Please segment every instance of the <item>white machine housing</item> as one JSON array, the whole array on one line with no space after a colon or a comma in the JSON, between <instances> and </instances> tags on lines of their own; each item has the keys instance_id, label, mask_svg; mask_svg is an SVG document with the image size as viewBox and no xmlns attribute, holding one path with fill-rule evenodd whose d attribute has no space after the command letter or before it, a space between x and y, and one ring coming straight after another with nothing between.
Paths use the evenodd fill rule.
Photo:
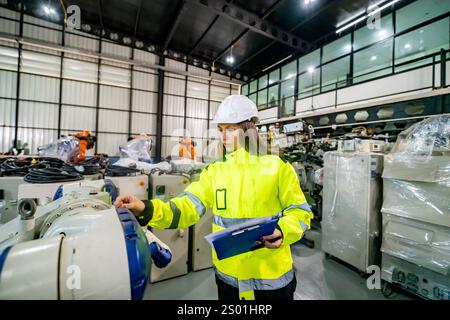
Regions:
<instances>
[{"instance_id":1,"label":"white machine housing","mask_svg":"<svg viewBox=\"0 0 450 320\"><path fill-rule=\"evenodd\" d=\"M110 194L103 192L97 192L91 187L79 187L77 191L67 191L63 197L44 206L39 206L35 212L30 204L25 200L26 205L19 204L20 216L0 227L0 299L142 299L148 281L151 261L148 243L156 241L154 237L150 240L148 233L141 228L131 212L125 209L116 209L111 205Z\"/></svg>"},{"instance_id":2,"label":"white machine housing","mask_svg":"<svg viewBox=\"0 0 450 320\"><path fill-rule=\"evenodd\" d=\"M367 267L373 265L380 265L381 259L379 248L381 241L381 216L380 212L382 195L381 190L381 174L383 166L383 155L371 153L353 153L335 151L325 153L324 162L323 197L322 238L322 250L327 253L355 267L363 273L368 273Z\"/></svg>"},{"instance_id":3,"label":"white machine housing","mask_svg":"<svg viewBox=\"0 0 450 320\"><path fill-rule=\"evenodd\" d=\"M160 239L170 247L173 255L172 263L166 268L162 269L157 268L152 264L151 278L151 282L155 282L183 275L188 273L188 259L189 237L189 232L188 228L173 230L160 230L152 227L152 232ZM157 198L164 201L168 201L182 193L186 187L190 184L190 176L186 174L169 174L159 171L150 175L151 198Z\"/></svg>"}]
</instances>

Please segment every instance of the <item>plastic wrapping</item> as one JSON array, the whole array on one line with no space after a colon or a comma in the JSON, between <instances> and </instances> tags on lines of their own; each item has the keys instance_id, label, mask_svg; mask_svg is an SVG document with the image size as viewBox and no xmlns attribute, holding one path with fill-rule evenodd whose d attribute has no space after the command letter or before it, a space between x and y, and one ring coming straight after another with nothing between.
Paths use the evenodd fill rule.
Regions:
<instances>
[{"instance_id":1,"label":"plastic wrapping","mask_svg":"<svg viewBox=\"0 0 450 320\"><path fill-rule=\"evenodd\" d=\"M172 171L177 172L187 173L191 173L195 171L200 170L207 166L207 164L205 163L189 159L181 159L179 160L173 160L171 161Z\"/></svg>"},{"instance_id":2,"label":"plastic wrapping","mask_svg":"<svg viewBox=\"0 0 450 320\"><path fill-rule=\"evenodd\" d=\"M380 213L381 201L381 187L379 175L382 169L383 157L375 154L335 152L327 152L324 157L322 237L322 250L354 266L360 270L366 272L367 266L380 263L379 241L381 234L381 217Z\"/></svg>"},{"instance_id":3,"label":"plastic wrapping","mask_svg":"<svg viewBox=\"0 0 450 320\"><path fill-rule=\"evenodd\" d=\"M59 139L55 142L41 146L37 148L39 156L44 157L49 157L58 158L66 162L72 160L70 159L75 159L79 152L79 140L75 137L71 136Z\"/></svg>"},{"instance_id":4,"label":"plastic wrapping","mask_svg":"<svg viewBox=\"0 0 450 320\"><path fill-rule=\"evenodd\" d=\"M323 186L323 168L321 168L314 171L314 183L319 184L317 185Z\"/></svg>"},{"instance_id":5,"label":"plastic wrapping","mask_svg":"<svg viewBox=\"0 0 450 320\"><path fill-rule=\"evenodd\" d=\"M399 258L422 267L424 267L440 274L450 276L450 228L427 223L383 213L383 238L381 251L386 254Z\"/></svg>"},{"instance_id":6,"label":"plastic wrapping","mask_svg":"<svg viewBox=\"0 0 450 320\"><path fill-rule=\"evenodd\" d=\"M384 179L383 184L383 199L382 212L393 214L404 217L418 220L438 225L442 225L450 228L450 185L446 186L434 183L412 181L408 181L393 179Z\"/></svg>"},{"instance_id":7,"label":"plastic wrapping","mask_svg":"<svg viewBox=\"0 0 450 320\"><path fill-rule=\"evenodd\" d=\"M448 154L450 153L450 115L441 115L437 116L433 116L413 125L399 134L397 141L392 150L392 153L397 153L405 154L405 156L418 155L424 155L426 156Z\"/></svg>"},{"instance_id":8,"label":"plastic wrapping","mask_svg":"<svg viewBox=\"0 0 450 320\"><path fill-rule=\"evenodd\" d=\"M120 158L129 158L138 161L149 162L151 159L151 155L152 141L150 137L143 135L136 137L130 141L125 145L119 147L120 151Z\"/></svg>"},{"instance_id":9,"label":"plastic wrapping","mask_svg":"<svg viewBox=\"0 0 450 320\"><path fill-rule=\"evenodd\" d=\"M168 173L172 171L172 167L169 163L165 161L155 164L151 164L146 162L138 161L134 160L130 158L123 158L114 163L115 166L117 166L135 168L140 170L145 174L150 174L155 171L163 171Z\"/></svg>"},{"instance_id":10,"label":"plastic wrapping","mask_svg":"<svg viewBox=\"0 0 450 320\"><path fill-rule=\"evenodd\" d=\"M383 178L398 179L412 181L435 183L449 187L450 185L450 156L421 156L410 154L403 153L399 154L390 154L385 156L385 162L383 174Z\"/></svg>"}]
</instances>

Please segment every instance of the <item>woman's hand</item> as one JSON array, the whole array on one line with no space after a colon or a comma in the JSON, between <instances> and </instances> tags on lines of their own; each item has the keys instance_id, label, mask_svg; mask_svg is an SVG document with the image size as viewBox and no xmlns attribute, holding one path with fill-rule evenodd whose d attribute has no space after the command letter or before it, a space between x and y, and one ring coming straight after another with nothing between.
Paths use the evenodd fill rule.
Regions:
<instances>
[{"instance_id":1,"label":"woman's hand","mask_svg":"<svg viewBox=\"0 0 450 320\"><path fill-rule=\"evenodd\" d=\"M279 248L283 242L282 235L281 231L279 229L275 229L273 234L271 235L266 236L262 237L262 242L266 248L273 249ZM274 242L270 242L275 239L278 238L280 238Z\"/></svg>"},{"instance_id":2,"label":"woman's hand","mask_svg":"<svg viewBox=\"0 0 450 320\"><path fill-rule=\"evenodd\" d=\"M122 195L117 198L114 204L117 208L125 208L130 210L133 214L138 216L142 214L145 210L145 206L144 202L143 202L133 195Z\"/></svg>"}]
</instances>

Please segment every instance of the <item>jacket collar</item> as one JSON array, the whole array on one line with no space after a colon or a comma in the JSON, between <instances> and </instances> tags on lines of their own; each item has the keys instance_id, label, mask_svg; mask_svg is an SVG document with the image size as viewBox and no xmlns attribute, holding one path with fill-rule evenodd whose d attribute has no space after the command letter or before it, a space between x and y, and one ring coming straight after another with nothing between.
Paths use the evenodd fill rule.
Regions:
<instances>
[{"instance_id":1,"label":"jacket collar","mask_svg":"<svg viewBox=\"0 0 450 320\"><path fill-rule=\"evenodd\" d=\"M226 160L237 159L244 159L248 157L249 155L249 153L244 149L246 148L241 147L236 150L236 151L229 153L228 152L225 156Z\"/></svg>"}]
</instances>

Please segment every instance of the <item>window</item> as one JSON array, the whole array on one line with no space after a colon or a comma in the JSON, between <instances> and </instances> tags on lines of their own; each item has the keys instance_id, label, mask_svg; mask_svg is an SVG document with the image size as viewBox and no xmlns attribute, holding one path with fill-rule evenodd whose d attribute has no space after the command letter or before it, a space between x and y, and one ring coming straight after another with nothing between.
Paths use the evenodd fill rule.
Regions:
<instances>
[{"instance_id":1,"label":"window","mask_svg":"<svg viewBox=\"0 0 450 320\"><path fill-rule=\"evenodd\" d=\"M298 92L299 98L303 98L311 95L320 93L320 67L319 69L315 69L312 73L306 72L308 73L304 73L298 77Z\"/></svg>"},{"instance_id":2,"label":"window","mask_svg":"<svg viewBox=\"0 0 450 320\"><path fill-rule=\"evenodd\" d=\"M258 79L258 88L261 89L266 88L267 86L268 80L268 76L266 75L263 76Z\"/></svg>"},{"instance_id":3,"label":"window","mask_svg":"<svg viewBox=\"0 0 450 320\"><path fill-rule=\"evenodd\" d=\"M257 103L257 93L253 93L255 94L251 94L249 97L249 99L255 103L256 105Z\"/></svg>"},{"instance_id":4,"label":"window","mask_svg":"<svg viewBox=\"0 0 450 320\"><path fill-rule=\"evenodd\" d=\"M286 81L284 81L281 85L281 98L284 99L284 98L293 96L295 93L295 78L293 78Z\"/></svg>"},{"instance_id":5,"label":"window","mask_svg":"<svg viewBox=\"0 0 450 320\"><path fill-rule=\"evenodd\" d=\"M318 49L304 56L299 59L299 66L298 73L300 74L307 71L311 68L315 68L320 65L320 49Z\"/></svg>"},{"instance_id":6,"label":"window","mask_svg":"<svg viewBox=\"0 0 450 320\"><path fill-rule=\"evenodd\" d=\"M322 63L324 63L345 55L351 52L351 36L350 34L348 35L343 37L323 47L323 58Z\"/></svg>"},{"instance_id":7,"label":"window","mask_svg":"<svg viewBox=\"0 0 450 320\"><path fill-rule=\"evenodd\" d=\"M348 56L343 58L323 66L322 69L322 90L326 91L334 89L337 87L341 87L347 85L347 80L350 70L350 57Z\"/></svg>"},{"instance_id":8,"label":"window","mask_svg":"<svg viewBox=\"0 0 450 320\"><path fill-rule=\"evenodd\" d=\"M269 74L269 85L279 81L280 79L280 69L278 69L274 71Z\"/></svg>"},{"instance_id":9,"label":"window","mask_svg":"<svg viewBox=\"0 0 450 320\"><path fill-rule=\"evenodd\" d=\"M396 65L407 61L425 56L432 53L437 53L441 48L448 49L449 47L449 19L443 19L432 24L400 36L395 41L395 63ZM404 66L396 68L396 72L426 64L431 63L432 58L420 61Z\"/></svg>"},{"instance_id":10,"label":"window","mask_svg":"<svg viewBox=\"0 0 450 320\"><path fill-rule=\"evenodd\" d=\"M295 107L294 109L295 103L295 99L294 97L291 97L283 99L281 106L281 117L291 116L295 114Z\"/></svg>"},{"instance_id":11,"label":"window","mask_svg":"<svg viewBox=\"0 0 450 320\"><path fill-rule=\"evenodd\" d=\"M258 110L261 109L263 109L267 107L267 89L265 89L258 92L257 101Z\"/></svg>"},{"instance_id":12,"label":"window","mask_svg":"<svg viewBox=\"0 0 450 320\"><path fill-rule=\"evenodd\" d=\"M279 87L278 83L277 85L274 85L268 88L268 103L269 107L273 107L277 105L278 105L279 97L279 92L278 94Z\"/></svg>"},{"instance_id":13,"label":"window","mask_svg":"<svg viewBox=\"0 0 450 320\"><path fill-rule=\"evenodd\" d=\"M244 95L248 95L248 91L249 87L247 83L245 86L244 84L241 88L241 94Z\"/></svg>"},{"instance_id":14,"label":"window","mask_svg":"<svg viewBox=\"0 0 450 320\"><path fill-rule=\"evenodd\" d=\"M292 61L292 62L282 67L281 72L283 81L284 80L290 79L295 77L297 73L297 63L296 61Z\"/></svg>"},{"instance_id":15,"label":"window","mask_svg":"<svg viewBox=\"0 0 450 320\"><path fill-rule=\"evenodd\" d=\"M391 73L392 71L392 53L393 41L394 40L390 39L358 52L354 54L354 83L363 81L374 78Z\"/></svg>"},{"instance_id":16,"label":"window","mask_svg":"<svg viewBox=\"0 0 450 320\"><path fill-rule=\"evenodd\" d=\"M369 26L365 26L355 31L354 36L354 51L364 47L369 45L383 40L388 38L393 35L394 31L393 30L392 13L380 19L380 26L373 26L373 28L369 28Z\"/></svg>"},{"instance_id":17,"label":"window","mask_svg":"<svg viewBox=\"0 0 450 320\"><path fill-rule=\"evenodd\" d=\"M250 88L249 93L253 93L253 92L257 91L257 80L255 80L250 83Z\"/></svg>"},{"instance_id":18,"label":"window","mask_svg":"<svg viewBox=\"0 0 450 320\"><path fill-rule=\"evenodd\" d=\"M414 26L450 11L450 1L446 0L418 0L401 9L397 10L396 15L396 33L401 32Z\"/></svg>"}]
</instances>

